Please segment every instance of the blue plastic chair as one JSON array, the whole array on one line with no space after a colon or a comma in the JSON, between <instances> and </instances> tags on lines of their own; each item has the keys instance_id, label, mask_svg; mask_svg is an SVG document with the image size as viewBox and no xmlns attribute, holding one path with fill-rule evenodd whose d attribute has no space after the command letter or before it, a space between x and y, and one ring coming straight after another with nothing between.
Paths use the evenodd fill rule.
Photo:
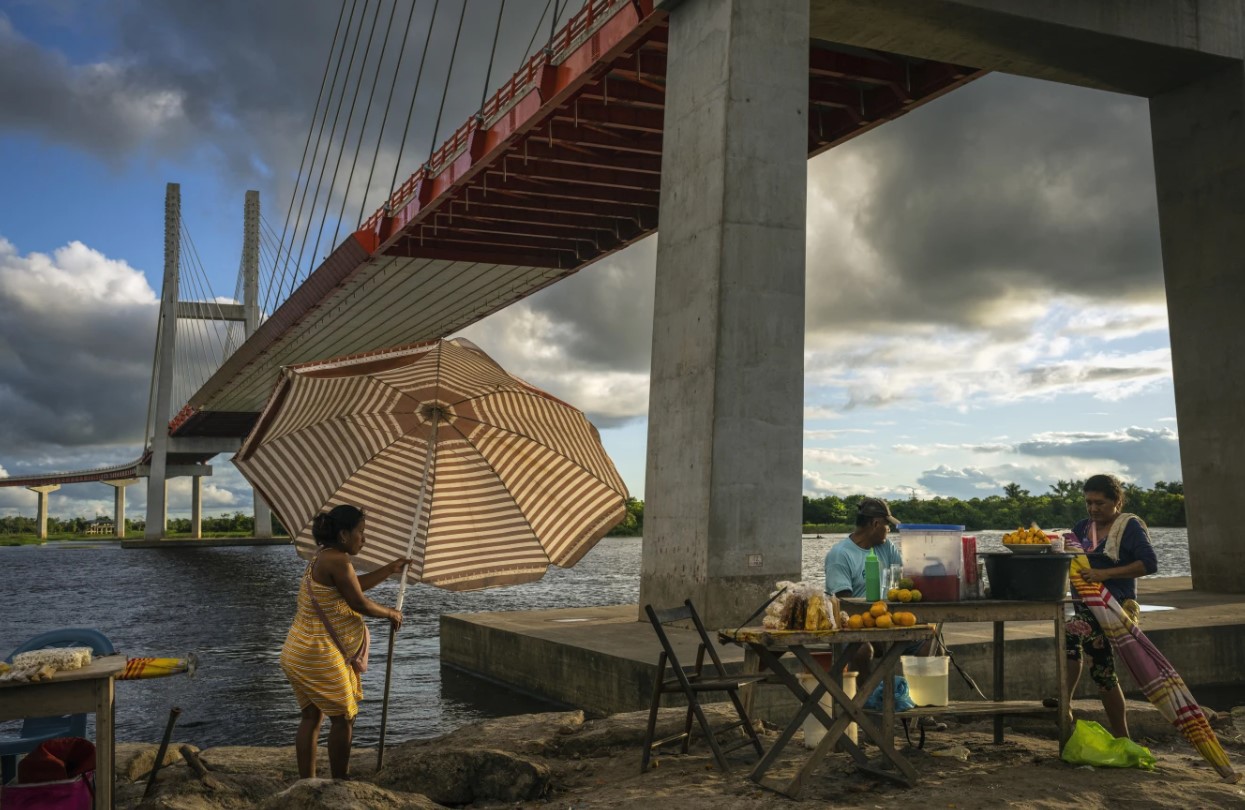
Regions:
<instances>
[{"instance_id":1,"label":"blue plastic chair","mask_svg":"<svg viewBox=\"0 0 1245 810\"><path fill-rule=\"evenodd\" d=\"M26 718L18 735L0 735L0 784L10 783L16 774L17 758L33 750L44 741L65 736L84 737L86 732L86 714L77 714L59 717ZM15 655L26 651L51 648L90 647L95 656L110 655L116 653L112 642L98 630L86 628L64 628L40 634L18 646L4 660L10 664Z\"/></svg>"}]
</instances>

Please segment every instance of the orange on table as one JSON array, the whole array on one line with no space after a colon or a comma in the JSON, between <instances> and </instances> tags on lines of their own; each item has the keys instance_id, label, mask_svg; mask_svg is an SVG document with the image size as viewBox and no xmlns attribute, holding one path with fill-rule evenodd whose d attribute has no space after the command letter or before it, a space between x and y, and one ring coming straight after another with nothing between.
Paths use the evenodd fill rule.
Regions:
<instances>
[{"instance_id":1,"label":"orange on table","mask_svg":"<svg viewBox=\"0 0 1245 810\"><path fill-rule=\"evenodd\" d=\"M894 625L894 621L890 613L885 613L875 619L876 627L882 629L889 629Z\"/></svg>"},{"instance_id":2,"label":"orange on table","mask_svg":"<svg viewBox=\"0 0 1245 810\"><path fill-rule=\"evenodd\" d=\"M897 594L897 597L900 602L908 602L912 601L912 591L909 589L900 589Z\"/></svg>"},{"instance_id":3,"label":"orange on table","mask_svg":"<svg viewBox=\"0 0 1245 810\"><path fill-rule=\"evenodd\" d=\"M863 614L859 614L861 617L865 628L872 628L876 626L876 621L874 616L870 613L865 613Z\"/></svg>"},{"instance_id":4,"label":"orange on table","mask_svg":"<svg viewBox=\"0 0 1245 810\"><path fill-rule=\"evenodd\" d=\"M881 601L876 601L870 608L870 612L875 618L888 612L888 608L885 602Z\"/></svg>"},{"instance_id":5,"label":"orange on table","mask_svg":"<svg viewBox=\"0 0 1245 810\"><path fill-rule=\"evenodd\" d=\"M863 616L859 614L849 616L848 625L850 629L862 629L864 626Z\"/></svg>"}]
</instances>

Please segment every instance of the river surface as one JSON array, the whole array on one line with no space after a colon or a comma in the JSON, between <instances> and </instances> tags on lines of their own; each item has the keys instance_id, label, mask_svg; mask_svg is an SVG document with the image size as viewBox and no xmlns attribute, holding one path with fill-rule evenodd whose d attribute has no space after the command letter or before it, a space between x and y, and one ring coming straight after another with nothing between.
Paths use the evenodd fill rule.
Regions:
<instances>
[{"instance_id":1,"label":"river surface","mask_svg":"<svg viewBox=\"0 0 1245 810\"><path fill-rule=\"evenodd\" d=\"M297 587L305 565L288 546L150 550L123 550L115 543L66 542L0 549L0 655L38 633L62 627L95 627L110 637L119 651L131 656L196 654L201 662L196 675L117 683L117 739L158 742L172 705L182 709L175 739L200 746L291 744L298 719L296 702L277 661L294 609ZM639 596L640 538L606 538L572 569L553 568L537 583L469 593L453 593L422 585L407 590L404 625L396 642L387 741L436 736L483 717L547 710L548 706L439 666L439 614L589 606L635 603ZM374 641L355 736L358 745L374 745L378 734L388 629L370 619ZM1181 576L1190 573L1185 529L1153 529L1151 535L1159 557L1161 576ZM821 581L824 554L841 535L803 538L803 573L808 581ZM397 584L386 582L368 594L385 605L394 603ZM997 550L1002 532L977 532L979 550ZM14 725L0 724L6 734Z\"/></svg>"}]
</instances>

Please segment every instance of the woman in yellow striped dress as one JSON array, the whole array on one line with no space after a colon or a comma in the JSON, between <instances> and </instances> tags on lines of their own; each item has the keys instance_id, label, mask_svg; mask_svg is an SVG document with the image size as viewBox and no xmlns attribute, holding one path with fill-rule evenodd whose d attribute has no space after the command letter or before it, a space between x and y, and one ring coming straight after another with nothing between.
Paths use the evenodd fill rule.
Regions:
<instances>
[{"instance_id":1,"label":"woman in yellow striped dress","mask_svg":"<svg viewBox=\"0 0 1245 810\"><path fill-rule=\"evenodd\" d=\"M402 614L368 599L363 593L393 574L400 572L410 561L401 558L367 574L357 577L349 557L358 554L365 541L365 518L360 508L343 504L316 516L311 531L320 550L300 582L297 611L280 656L281 666L293 688L301 710L301 720L296 737L296 754L301 779L316 776L316 751L319 732L325 714L330 720L328 747L331 774L334 779L349 779L348 772L354 720L362 695L360 678L349 660L362 653L367 637L363 615L389 619L394 633L402 624Z\"/></svg>"}]
</instances>

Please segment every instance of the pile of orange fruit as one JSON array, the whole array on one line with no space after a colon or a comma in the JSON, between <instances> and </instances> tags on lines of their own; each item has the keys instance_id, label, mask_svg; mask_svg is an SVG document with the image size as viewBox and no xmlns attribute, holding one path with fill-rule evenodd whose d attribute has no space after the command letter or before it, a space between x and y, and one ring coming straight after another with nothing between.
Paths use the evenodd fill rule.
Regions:
<instances>
[{"instance_id":1,"label":"pile of orange fruit","mask_svg":"<svg viewBox=\"0 0 1245 810\"><path fill-rule=\"evenodd\" d=\"M903 611L890 612L885 602L879 601L872 604L868 612L850 616L848 622L848 629L887 629L897 627L912 627L918 622L914 613Z\"/></svg>"}]
</instances>

